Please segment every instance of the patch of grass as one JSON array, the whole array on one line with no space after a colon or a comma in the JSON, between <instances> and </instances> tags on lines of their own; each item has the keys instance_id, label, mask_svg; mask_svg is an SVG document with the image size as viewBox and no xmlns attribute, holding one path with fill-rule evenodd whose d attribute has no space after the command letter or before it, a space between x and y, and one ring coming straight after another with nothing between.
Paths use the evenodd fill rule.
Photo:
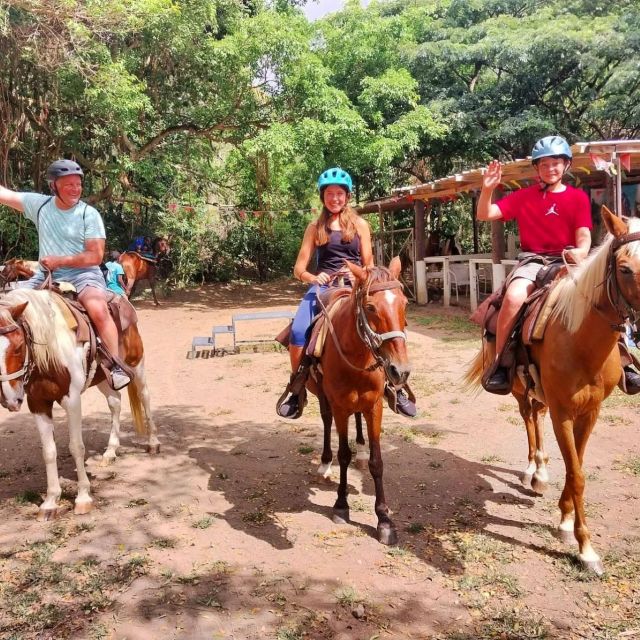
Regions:
<instances>
[{"instance_id":1,"label":"patch of grass","mask_svg":"<svg viewBox=\"0 0 640 640\"><path fill-rule=\"evenodd\" d=\"M346 586L340 589L336 593L336 600L338 604L347 607L352 607L357 604L364 602L364 598L358 594L354 588Z\"/></svg>"},{"instance_id":2,"label":"patch of grass","mask_svg":"<svg viewBox=\"0 0 640 640\"><path fill-rule=\"evenodd\" d=\"M392 546L387 548L385 552L388 557L395 558L401 558L413 557L414 554L409 550L400 546Z\"/></svg>"},{"instance_id":3,"label":"patch of grass","mask_svg":"<svg viewBox=\"0 0 640 640\"><path fill-rule=\"evenodd\" d=\"M411 523L406 527L406 531L411 534L417 534L421 533L425 531L425 527L422 523L416 522L415 523Z\"/></svg>"},{"instance_id":4,"label":"patch of grass","mask_svg":"<svg viewBox=\"0 0 640 640\"><path fill-rule=\"evenodd\" d=\"M351 510L357 512L369 512L371 508L369 503L361 498L356 498L350 501L350 506Z\"/></svg>"},{"instance_id":5,"label":"patch of grass","mask_svg":"<svg viewBox=\"0 0 640 640\"><path fill-rule=\"evenodd\" d=\"M214 523L215 519L214 517L207 515L193 522L192 525L193 528L203 529L207 529Z\"/></svg>"},{"instance_id":6,"label":"patch of grass","mask_svg":"<svg viewBox=\"0 0 640 640\"><path fill-rule=\"evenodd\" d=\"M160 549L165 549L174 548L177 546L177 542L175 539L167 538L159 538L151 541L149 546Z\"/></svg>"},{"instance_id":7,"label":"patch of grass","mask_svg":"<svg viewBox=\"0 0 640 640\"><path fill-rule=\"evenodd\" d=\"M143 498L140 498L129 501L126 506L128 508L133 508L139 506L143 506L148 504L147 500Z\"/></svg>"},{"instance_id":8,"label":"patch of grass","mask_svg":"<svg viewBox=\"0 0 640 640\"><path fill-rule=\"evenodd\" d=\"M489 454L491 455L486 455L481 458L481 462L490 463L497 462L502 463L505 461L498 456L494 454Z\"/></svg>"},{"instance_id":9,"label":"patch of grass","mask_svg":"<svg viewBox=\"0 0 640 640\"><path fill-rule=\"evenodd\" d=\"M465 335L463 339L468 340L473 336L478 340L480 335L478 327L465 318L454 316L422 316L412 318L417 324L423 326L434 329L438 329L450 332L471 334L473 335Z\"/></svg>"},{"instance_id":10,"label":"patch of grass","mask_svg":"<svg viewBox=\"0 0 640 640\"><path fill-rule=\"evenodd\" d=\"M16 496L14 501L19 505L24 505L31 504L40 505L42 501L42 497L38 492L31 490L26 490Z\"/></svg>"},{"instance_id":11,"label":"patch of grass","mask_svg":"<svg viewBox=\"0 0 640 640\"><path fill-rule=\"evenodd\" d=\"M312 453L314 451L314 447L313 446L305 445L301 445L297 448L299 453L304 455Z\"/></svg>"},{"instance_id":12,"label":"patch of grass","mask_svg":"<svg viewBox=\"0 0 640 640\"><path fill-rule=\"evenodd\" d=\"M270 519L269 514L265 511L261 509L257 509L257 510L247 513L242 516L242 521L255 525L260 526L266 524Z\"/></svg>"},{"instance_id":13,"label":"patch of grass","mask_svg":"<svg viewBox=\"0 0 640 640\"><path fill-rule=\"evenodd\" d=\"M460 591L473 593L475 595L480 595L486 598L493 597L496 595L507 595L514 598L521 597L524 593L515 576L491 570L481 575L469 575L465 576L458 581L458 587Z\"/></svg>"},{"instance_id":14,"label":"patch of grass","mask_svg":"<svg viewBox=\"0 0 640 640\"><path fill-rule=\"evenodd\" d=\"M619 461L615 463L613 468L619 470L637 477L640 476L640 457L636 456L632 456L623 461Z\"/></svg>"}]
</instances>

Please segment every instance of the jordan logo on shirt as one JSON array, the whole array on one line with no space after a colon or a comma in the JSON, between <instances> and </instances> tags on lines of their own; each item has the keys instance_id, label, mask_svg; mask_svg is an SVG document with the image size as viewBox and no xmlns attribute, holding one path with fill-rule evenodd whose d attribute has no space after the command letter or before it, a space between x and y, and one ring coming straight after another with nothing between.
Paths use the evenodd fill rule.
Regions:
<instances>
[{"instance_id":1,"label":"jordan logo on shirt","mask_svg":"<svg viewBox=\"0 0 640 640\"><path fill-rule=\"evenodd\" d=\"M559 216L559 214L556 209L556 204L554 203L548 210L545 214L545 216L554 215Z\"/></svg>"}]
</instances>

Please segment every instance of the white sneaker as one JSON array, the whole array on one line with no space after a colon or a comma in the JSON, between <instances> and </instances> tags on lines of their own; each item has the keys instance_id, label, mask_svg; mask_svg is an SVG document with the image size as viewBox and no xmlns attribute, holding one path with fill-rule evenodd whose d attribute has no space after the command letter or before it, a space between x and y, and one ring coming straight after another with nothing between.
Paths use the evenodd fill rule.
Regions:
<instances>
[{"instance_id":1,"label":"white sneaker","mask_svg":"<svg viewBox=\"0 0 640 640\"><path fill-rule=\"evenodd\" d=\"M112 386L114 390L119 390L125 387L131 383L131 379L124 370L120 367L116 366L111 371L111 376Z\"/></svg>"}]
</instances>

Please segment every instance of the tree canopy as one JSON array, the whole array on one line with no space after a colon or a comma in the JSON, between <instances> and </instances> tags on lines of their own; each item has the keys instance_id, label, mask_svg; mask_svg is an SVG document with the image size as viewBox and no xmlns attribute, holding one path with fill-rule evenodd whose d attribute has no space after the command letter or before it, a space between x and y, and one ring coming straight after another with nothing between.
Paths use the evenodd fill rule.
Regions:
<instances>
[{"instance_id":1,"label":"tree canopy","mask_svg":"<svg viewBox=\"0 0 640 640\"><path fill-rule=\"evenodd\" d=\"M413 180L423 181L495 157L523 157L537 137L558 132L571 140L635 137L640 133L640 8L633 0L401 0L375 1L366 8L351 0L342 11L310 24L296 2L251 0L0 0L0 182L18 190L42 190L45 166L56 157L73 157L88 171L87 194L104 214L112 245L139 231L172 234L178 247L180 279L226 277L240 261L256 268L262 277L288 267L302 228L316 202L314 179L327 166L339 165L352 172L360 200L380 196ZM0 216L1 252L34 253L33 230L4 210ZM275 212L243 221L258 243L238 240L239 211ZM265 259L270 243L290 247Z\"/></svg>"}]
</instances>

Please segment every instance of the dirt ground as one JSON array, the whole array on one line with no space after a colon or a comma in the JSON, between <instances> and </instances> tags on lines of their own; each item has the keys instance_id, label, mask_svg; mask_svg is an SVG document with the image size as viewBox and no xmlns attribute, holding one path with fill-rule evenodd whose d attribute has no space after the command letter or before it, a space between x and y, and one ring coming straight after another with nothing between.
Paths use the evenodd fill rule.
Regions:
<instances>
[{"instance_id":1,"label":"dirt ground","mask_svg":"<svg viewBox=\"0 0 640 640\"><path fill-rule=\"evenodd\" d=\"M286 354L272 350L209 358L186 359L193 335L206 335L213 325L230 323L232 313L295 308L303 289L283 281L266 285L220 285L172 294L157 309L147 300L136 301L147 352L148 380L162 447L160 455L150 457L133 434L126 399L123 414L123 447L114 466L100 466L109 431L109 414L102 396L93 389L84 395L85 439L96 509L88 516L74 517L75 473L62 411L56 413L60 475L64 478L63 515L51 524L36 521L37 507L46 484L37 431L25 407L20 414L0 413L0 638L175 639L317 639L640 638L639 561L640 436L634 399L615 394L607 402L586 454L588 517L595 548L603 557L607 572L601 579L582 572L575 562L575 547L566 547L552 535L558 520L557 504L564 468L549 424L547 430L553 484L544 498L519 484L526 461L526 437L513 399L462 393L457 380L480 343L461 309L445 313L437 306L409 308L409 347L413 362L412 385L419 398L419 416L410 421L385 410L383 444L385 490L399 533L399 545L388 548L376 542L373 487L369 473L349 469L351 524L337 526L330 519L337 483L321 481L316 474L322 443L321 423L315 398L299 421L280 420L273 409L289 373ZM284 325L281 321L243 324L240 339L271 337Z\"/></svg>"}]
</instances>

